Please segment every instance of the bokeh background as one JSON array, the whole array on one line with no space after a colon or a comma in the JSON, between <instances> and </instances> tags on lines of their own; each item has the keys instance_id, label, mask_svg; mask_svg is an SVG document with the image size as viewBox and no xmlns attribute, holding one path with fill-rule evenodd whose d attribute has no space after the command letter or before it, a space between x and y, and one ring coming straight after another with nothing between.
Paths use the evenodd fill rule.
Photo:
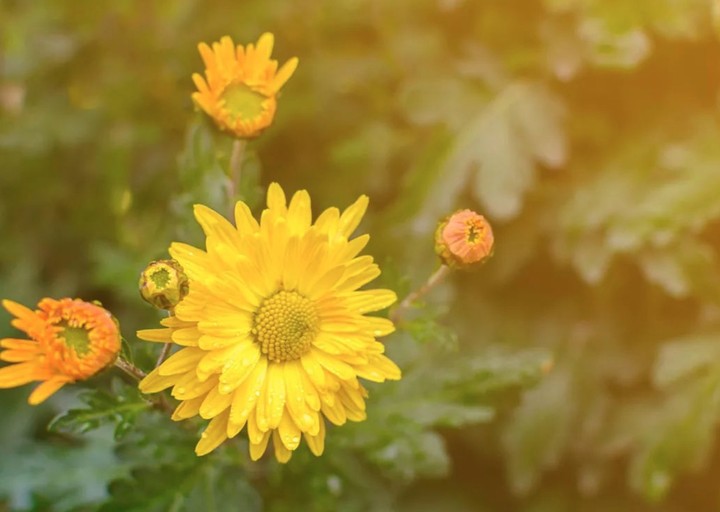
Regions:
<instances>
[{"instance_id":1,"label":"bokeh background","mask_svg":"<svg viewBox=\"0 0 720 512\"><path fill-rule=\"evenodd\" d=\"M300 68L282 91L276 122L249 149L240 193L257 211L265 185L277 180L288 190L309 189L316 209L347 205L363 192L371 197L370 211L360 230L371 233L370 251L385 270L380 282L404 295L435 270L432 235L437 220L460 206L483 212L496 229L494 259L473 273L454 274L403 321L402 330L386 339L389 353L405 371L404 381L371 387L367 421L330 430L324 457L316 459L303 447L285 467L268 458L250 464L241 438L201 460L191 451L202 424L182 428L147 407L129 382L114 370L64 391L38 408L25 404L29 388L0 391L0 511L276 511L685 512L719 510L720 453L716 444L720 414L720 136L718 98L720 83L720 5L710 0L396 0L273 1L123 0L114 2L2 0L0 7L0 296L31 305L43 296L98 299L122 321L127 356L146 369L158 354L134 338L135 329L153 326L160 316L137 297L137 276L147 261L163 256L170 241L202 242L190 213L195 201L225 209L226 169L231 143L192 107L190 74L203 71L196 44L229 35L242 44L273 31L279 61L298 55ZM4 310L0 315L0 336L15 335ZM76 410L48 432L48 421L71 408Z\"/></svg>"}]
</instances>

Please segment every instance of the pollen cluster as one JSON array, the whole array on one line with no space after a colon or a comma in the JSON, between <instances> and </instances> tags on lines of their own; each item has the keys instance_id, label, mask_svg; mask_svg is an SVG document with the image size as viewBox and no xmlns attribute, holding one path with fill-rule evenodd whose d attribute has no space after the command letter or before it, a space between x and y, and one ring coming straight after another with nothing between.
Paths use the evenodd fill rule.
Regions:
<instances>
[{"instance_id":1,"label":"pollen cluster","mask_svg":"<svg viewBox=\"0 0 720 512\"><path fill-rule=\"evenodd\" d=\"M277 362L289 361L298 359L309 350L318 331L318 315L311 301L295 291L282 290L263 301L255 314L252 332L263 354L267 356L270 361Z\"/></svg>"}]
</instances>

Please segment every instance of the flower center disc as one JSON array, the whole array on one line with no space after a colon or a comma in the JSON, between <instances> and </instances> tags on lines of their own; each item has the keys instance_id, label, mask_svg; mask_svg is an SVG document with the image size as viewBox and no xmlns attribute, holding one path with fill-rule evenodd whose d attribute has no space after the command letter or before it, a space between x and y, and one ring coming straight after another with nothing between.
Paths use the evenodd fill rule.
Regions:
<instances>
[{"instance_id":1,"label":"flower center disc","mask_svg":"<svg viewBox=\"0 0 720 512\"><path fill-rule=\"evenodd\" d=\"M267 97L254 91L244 84L238 83L229 85L223 92L221 97L225 102L225 107L233 118L246 120L253 119L263 113L263 102Z\"/></svg>"},{"instance_id":2,"label":"flower center disc","mask_svg":"<svg viewBox=\"0 0 720 512\"><path fill-rule=\"evenodd\" d=\"M265 299L255 314L252 332L263 353L272 361L279 362L298 359L308 351L318 331L318 316L312 302L297 292L282 290Z\"/></svg>"},{"instance_id":3,"label":"flower center disc","mask_svg":"<svg viewBox=\"0 0 720 512\"><path fill-rule=\"evenodd\" d=\"M73 348L78 357L82 357L90 351L90 346L91 344L88 330L83 327L74 327L69 325L63 320L59 325L63 328L59 335L67 346Z\"/></svg>"}]
</instances>

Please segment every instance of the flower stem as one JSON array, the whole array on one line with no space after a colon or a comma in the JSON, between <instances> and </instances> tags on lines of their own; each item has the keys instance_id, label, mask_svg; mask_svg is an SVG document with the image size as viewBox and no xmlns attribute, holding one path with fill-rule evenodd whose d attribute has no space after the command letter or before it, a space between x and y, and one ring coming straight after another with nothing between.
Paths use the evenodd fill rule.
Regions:
<instances>
[{"instance_id":1,"label":"flower stem","mask_svg":"<svg viewBox=\"0 0 720 512\"><path fill-rule=\"evenodd\" d=\"M166 358L170 351L172 344L173 343L165 343L161 351L155 366L156 368L162 364Z\"/></svg>"},{"instance_id":2,"label":"flower stem","mask_svg":"<svg viewBox=\"0 0 720 512\"><path fill-rule=\"evenodd\" d=\"M142 380L146 375L143 371L136 367L132 364L125 360L120 357L118 357L115 361L114 365L130 376L134 379L138 381Z\"/></svg>"},{"instance_id":3,"label":"flower stem","mask_svg":"<svg viewBox=\"0 0 720 512\"><path fill-rule=\"evenodd\" d=\"M236 139L233 144L229 167L229 173L230 183L228 189L228 200L231 217L234 213L234 208L240 186L240 182L242 174L242 169L244 161L246 145L247 143L245 139Z\"/></svg>"},{"instance_id":4,"label":"flower stem","mask_svg":"<svg viewBox=\"0 0 720 512\"><path fill-rule=\"evenodd\" d=\"M390 318L394 323L401 319L404 314L412 307L413 303L425 295L448 275L450 268L446 265L442 264L427 280L422 286L408 294L390 314Z\"/></svg>"}]
</instances>

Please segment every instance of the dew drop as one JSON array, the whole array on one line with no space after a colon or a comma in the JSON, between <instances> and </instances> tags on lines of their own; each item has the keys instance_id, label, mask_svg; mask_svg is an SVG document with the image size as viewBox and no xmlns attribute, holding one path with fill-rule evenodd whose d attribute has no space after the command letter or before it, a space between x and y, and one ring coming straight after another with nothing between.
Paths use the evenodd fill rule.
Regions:
<instances>
[{"instance_id":1,"label":"dew drop","mask_svg":"<svg viewBox=\"0 0 720 512\"><path fill-rule=\"evenodd\" d=\"M206 432L202 432L201 437L202 438L204 439L208 437L208 434Z\"/></svg>"}]
</instances>

